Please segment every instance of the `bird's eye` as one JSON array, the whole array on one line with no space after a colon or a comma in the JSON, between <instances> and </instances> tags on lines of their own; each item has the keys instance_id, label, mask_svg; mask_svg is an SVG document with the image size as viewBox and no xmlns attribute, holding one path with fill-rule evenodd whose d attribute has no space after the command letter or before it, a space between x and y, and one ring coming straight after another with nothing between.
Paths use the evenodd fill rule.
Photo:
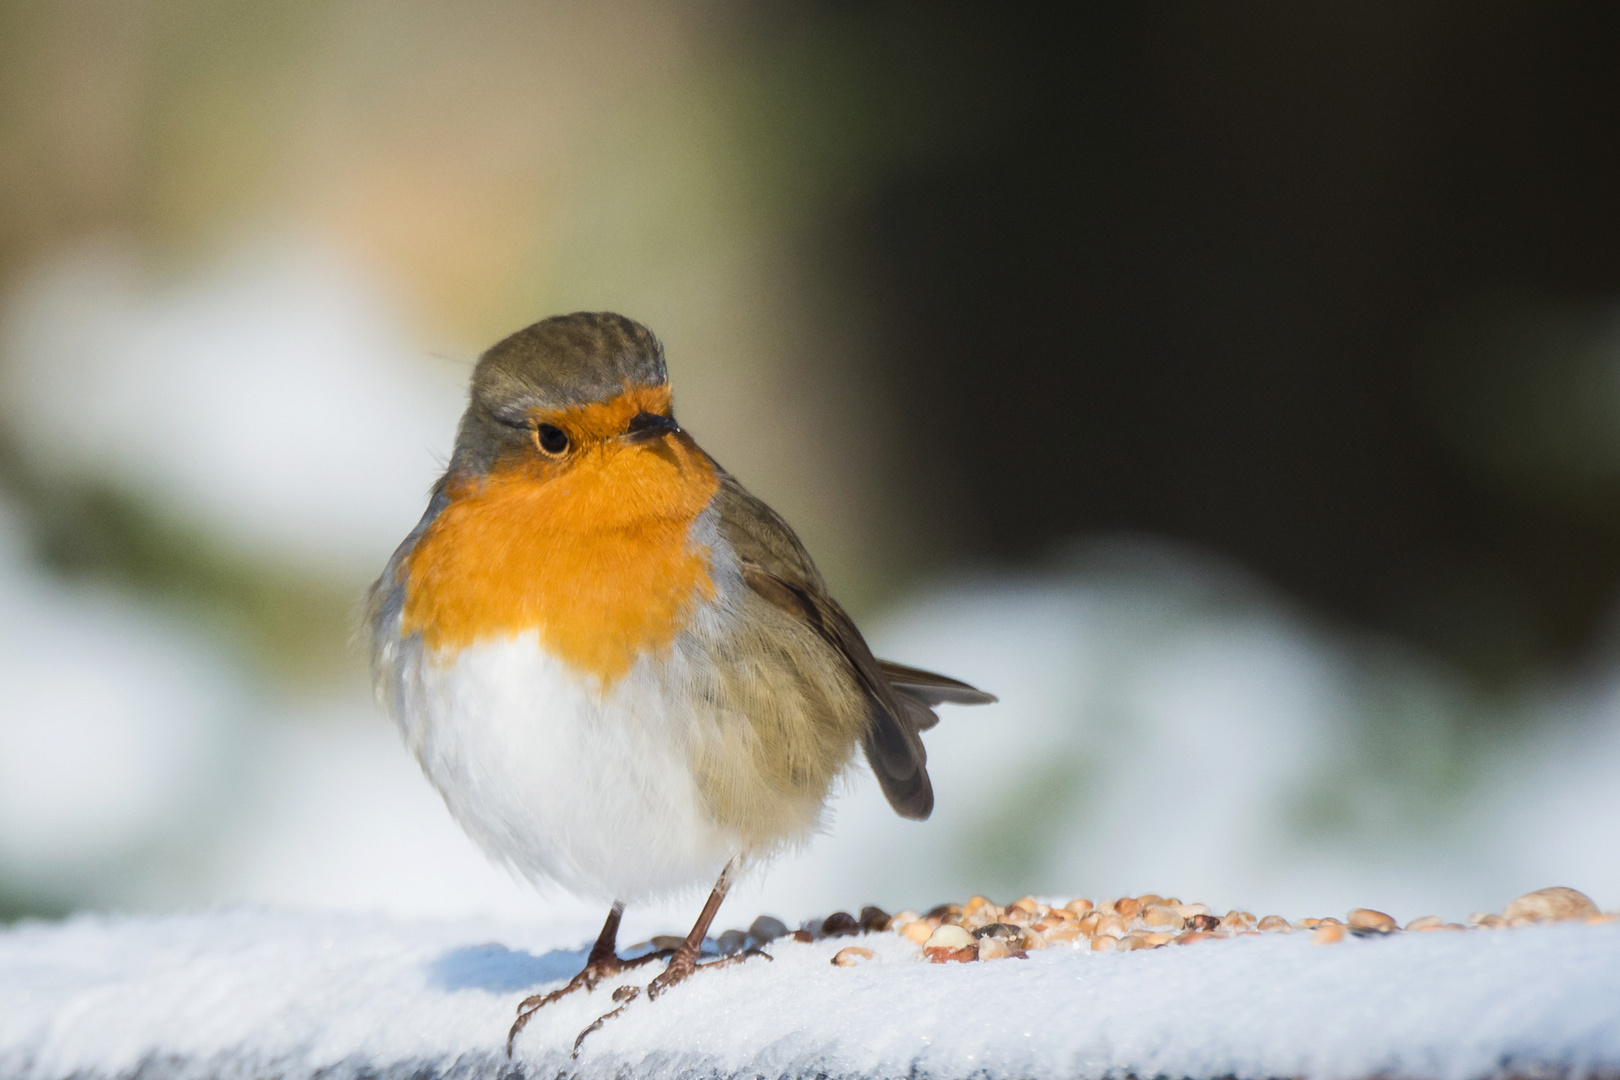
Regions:
<instances>
[{"instance_id":1,"label":"bird's eye","mask_svg":"<svg viewBox=\"0 0 1620 1080\"><path fill-rule=\"evenodd\" d=\"M542 423L535 428L537 445L545 453L552 456L559 456L569 448L569 437L564 431L554 425Z\"/></svg>"}]
</instances>

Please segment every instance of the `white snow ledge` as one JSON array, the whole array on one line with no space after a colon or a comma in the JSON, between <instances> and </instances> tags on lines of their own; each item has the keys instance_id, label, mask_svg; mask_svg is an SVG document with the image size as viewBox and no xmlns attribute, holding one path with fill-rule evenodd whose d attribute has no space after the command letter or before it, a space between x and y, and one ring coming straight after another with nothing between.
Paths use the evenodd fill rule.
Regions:
<instances>
[{"instance_id":1,"label":"white snow ledge","mask_svg":"<svg viewBox=\"0 0 1620 1080\"><path fill-rule=\"evenodd\" d=\"M582 961L581 929L501 928L463 924L402 924L252 910L166 918L80 917L61 924L25 924L0 933L0 1077L27 1080L186 1077L451 1077L508 1074L532 1077L968 1077L1424 1078L1460 1080L1499 1076L1620 1077L1620 925L1562 925L1498 931L1412 934L1314 947L1305 935L1271 935L1125 953L1047 949L1022 960L940 965L918 962L918 948L892 934L862 937L876 958L849 969L828 962L850 939L773 944L774 959L701 974L654 1003L641 1000L589 1039L577 1061L567 1055L576 1031L611 1006L608 987L575 996L538 1015L519 1040L515 1063L506 1061L502 1043L516 1003L528 991L569 977Z\"/></svg>"}]
</instances>

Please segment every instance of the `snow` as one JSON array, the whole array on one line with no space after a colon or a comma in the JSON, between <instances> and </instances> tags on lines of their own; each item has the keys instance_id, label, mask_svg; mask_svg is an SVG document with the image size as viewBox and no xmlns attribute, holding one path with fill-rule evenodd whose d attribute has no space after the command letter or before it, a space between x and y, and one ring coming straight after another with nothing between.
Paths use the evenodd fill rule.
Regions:
<instances>
[{"instance_id":1,"label":"snow","mask_svg":"<svg viewBox=\"0 0 1620 1080\"><path fill-rule=\"evenodd\" d=\"M219 660L197 634L114 593L51 581L26 563L20 526L0 501L0 687L5 688L0 723L0 884L42 896L95 895L98 881L117 869L135 879L150 876L152 849L168 836L188 835L199 811L214 796L211 766L226 750L219 717L237 704L230 683L219 671Z\"/></svg>"},{"instance_id":2,"label":"snow","mask_svg":"<svg viewBox=\"0 0 1620 1080\"><path fill-rule=\"evenodd\" d=\"M1483 702L1441 665L1310 619L1259 583L1205 555L1137 541L1095 545L1038 573L946 580L865 626L880 654L948 672L998 693L1000 706L947 712L926 738L939 809L926 824L897 819L864 771L839 791L825 836L738 885L716 928L745 925L761 909L794 921L869 900L895 909L970 895L1174 893L1215 906L1319 916L1358 906L1456 919L1548 884L1574 885L1612 909L1620 888L1620 734L1620 649L1599 648L1586 669L1511 702ZM127 908L223 907L210 915L80 919L0 931L0 1077L470 1071L493 1067L517 997L575 969L602 912L563 896L539 897L478 855L356 683L267 696L216 643L128 596L54 580L32 563L5 506L0 509L0 893ZM1296 936L1119 955L1041 953L1027 961L945 968L911 963L911 947L883 938L878 963L845 971L826 964L835 943L777 945L775 962L709 976L603 1029L577 1064L583 1074L1073 1075L1480 1076L1502 1067L1617 1070L1616 928L1573 927L1310 946ZM361 581L414 522L465 395L465 370L418 356L386 303L329 254L296 245L244 251L193 278L161 283L127 250L97 246L52 262L22 284L0 314L0 408L33 466L48 475L114 484L253 557ZM608 1001L604 990L536 1019L519 1048L531 1074L573 1067L561 1053ZM682 929L700 895L628 911L629 938ZM1517 723L1478 723L1493 708Z\"/></svg>"},{"instance_id":3,"label":"snow","mask_svg":"<svg viewBox=\"0 0 1620 1080\"><path fill-rule=\"evenodd\" d=\"M1020 959L957 966L921 963L917 947L889 933L859 938L877 956L851 969L828 963L848 939L772 943L773 959L700 974L655 1002L640 1000L588 1039L577 1061L567 1055L576 1032L612 1005L607 986L568 998L538 1015L518 1040L517 1061L527 1075L632 1076L1199 1077L1422 1077L1457 1080L1516 1072L1583 1076L1620 1071L1620 925L1417 934L1315 947L1304 934L1262 936L1121 954L1054 948ZM527 992L561 983L581 964L589 925L407 922L238 909L171 917L78 917L65 923L22 925L0 934L0 1075L26 1080L125 1076L491 1075L505 1066L503 1041L516 1003Z\"/></svg>"},{"instance_id":4,"label":"snow","mask_svg":"<svg viewBox=\"0 0 1620 1080\"><path fill-rule=\"evenodd\" d=\"M5 301L0 327L0 413L34 468L51 478L108 482L259 559L363 581L373 576L417 518L446 457L466 395L467 365L427 359L407 343L396 315L355 269L308 239L247 242L192 277L157 283L130 246L101 241L44 262Z\"/></svg>"}]
</instances>

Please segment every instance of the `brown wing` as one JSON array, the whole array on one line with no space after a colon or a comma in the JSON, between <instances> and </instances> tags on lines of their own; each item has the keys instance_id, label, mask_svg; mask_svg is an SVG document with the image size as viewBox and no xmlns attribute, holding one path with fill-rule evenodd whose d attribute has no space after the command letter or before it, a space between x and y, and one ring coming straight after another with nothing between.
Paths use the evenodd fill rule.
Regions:
<instances>
[{"instance_id":1,"label":"brown wing","mask_svg":"<svg viewBox=\"0 0 1620 1080\"><path fill-rule=\"evenodd\" d=\"M980 704L996 699L956 680L875 659L850 617L830 595L817 569L792 530L772 509L746 491L734 478L722 472L722 486L718 496L723 530L739 560L744 580L758 596L807 624L842 657L868 697L870 719L863 741L864 752L891 806L902 816L922 820L932 813L933 794L926 768L926 753L918 733L938 723L930 705L942 703Z\"/></svg>"},{"instance_id":2,"label":"brown wing","mask_svg":"<svg viewBox=\"0 0 1620 1080\"><path fill-rule=\"evenodd\" d=\"M945 704L968 705L992 704L998 701L997 697L951 677L886 660L879 659L878 663L880 670L893 688L902 695L916 700L929 707ZM938 722L930 707L930 721L920 730L927 730Z\"/></svg>"}]
</instances>

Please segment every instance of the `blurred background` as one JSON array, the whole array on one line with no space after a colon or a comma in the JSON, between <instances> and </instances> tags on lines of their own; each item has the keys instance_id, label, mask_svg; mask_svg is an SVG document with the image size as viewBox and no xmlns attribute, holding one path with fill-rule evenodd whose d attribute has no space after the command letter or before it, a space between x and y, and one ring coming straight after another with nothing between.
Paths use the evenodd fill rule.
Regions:
<instances>
[{"instance_id":1,"label":"blurred background","mask_svg":"<svg viewBox=\"0 0 1620 1080\"><path fill-rule=\"evenodd\" d=\"M372 702L353 631L358 596L417 517L450 445L472 358L504 334L553 312L616 308L664 337L681 417L709 450L792 522L882 653L969 679L1001 695L1000 707L949 712L928 740L940 809L923 825L894 818L864 771L850 778L824 837L736 895L734 922L765 908L791 920L866 903L919 907L966 896L1165 894L1302 917L1370 903L1405 918L1495 908L1530 888L1568 884L1620 905L1620 105L1620 8L1555 4L1080 5L1056 21L1037 6L826 2L254 3L243 0L6 0L0 22L0 918L263 903L423 917L600 917L507 879L461 836ZM684 928L689 904L632 914L632 927Z\"/></svg>"}]
</instances>

